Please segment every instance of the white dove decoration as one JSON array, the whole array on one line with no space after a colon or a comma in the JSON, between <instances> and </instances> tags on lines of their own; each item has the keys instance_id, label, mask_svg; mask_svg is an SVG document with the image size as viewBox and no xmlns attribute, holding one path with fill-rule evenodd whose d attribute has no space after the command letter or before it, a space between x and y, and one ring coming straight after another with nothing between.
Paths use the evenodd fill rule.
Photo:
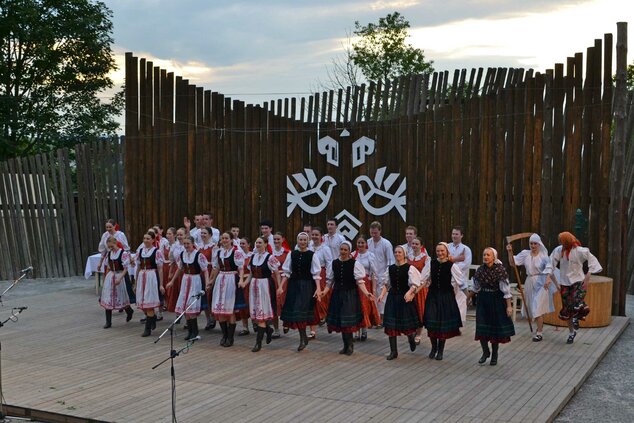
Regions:
<instances>
[{"instance_id":1,"label":"white dove decoration","mask_svg":"<svg viewBox=\"0 0 634 423\"><path fill-rule=\"evenodd\" d=\"M291 175L304 191L300 193L287 175L287 217L289 217L295 208L298 206L304 211L310 214L317 214L324 210L328 204L334 188L337 184L335 180L330 176L325 176L318 181L314 171L311 169L304 169L305 176L301 172Z\"/></svg>"},{"instance_id":2,"label":"white dove decoration","mask_svg":"<svg viewBox=\"0 0 634 423\"><path fill-rule=\"evenodd\" d=\"M378 168L373 181L367 175L362 175L356 178L353 183L358 188L359 198L365 209L372 214L379 216L387 213L395 207L403 220L406 221L406 212L405 208L406 200L404 193L406 189L406 178L404 177L400 185L393 193L388 192L400 175L397 173L392 173L385 177L386 173L386 167ZM369 200L376 196L388 201L381 207L375 207L370 204Z\"/></svg>"}]
</instances>

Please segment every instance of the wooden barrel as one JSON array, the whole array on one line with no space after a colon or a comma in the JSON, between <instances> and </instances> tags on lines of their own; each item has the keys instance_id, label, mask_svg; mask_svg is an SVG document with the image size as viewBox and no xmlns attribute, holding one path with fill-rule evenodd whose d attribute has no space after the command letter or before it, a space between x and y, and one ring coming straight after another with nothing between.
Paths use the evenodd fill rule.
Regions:
<instances>
[{"instance_id":1,"label":"wooden barrel","mask_svg":"<svg viewBox=\"0 0 634 423\"><path fill-rule=\"evenodd\" d=\"M590 308L590 312L586 319L580 321L580 327L585 328L599 327L608 326L611 322L612 293L613 279L607 277L591 275L588 285L588 289L585 300ZM560 293L556 292L554 295L554 300L555 312L544 315L544 323L551 325L567 327L568 323L558 318L559 311L561 310L562 304Z\"/></svg>"}]
</instances>

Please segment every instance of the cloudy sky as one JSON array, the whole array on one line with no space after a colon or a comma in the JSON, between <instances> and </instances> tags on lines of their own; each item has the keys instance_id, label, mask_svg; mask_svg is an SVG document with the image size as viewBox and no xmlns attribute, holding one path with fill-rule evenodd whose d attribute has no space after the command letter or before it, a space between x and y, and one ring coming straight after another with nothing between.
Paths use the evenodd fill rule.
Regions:
<instances>
[{"instance_id":1,"label":"cloudy sky","mask_svg":"<svg viewBox=\"0 0 634 423\"><path fill-rule=\"evenodd\" d=\"M634 0L371 0L367 1L351 0L231 0L104 0L113 13L115 50L122 69L124 53L130 51L186 78L197 85L254 103L281 97L304 95L316 87L319 79L325 79L326 69L332 59L341 54L343 43L357 21L365 24L398 10L411 24L409 43L424 50L426 57L433 60L436 70L479 67L523 67L544 70L578 52L583 52L607 31L616 35L616 22L630 20L630 36L634 22ZM117 83L123 83L123 69L113 75ZM630 48L628 63L632 62L634 48Z\"/></svg>"}]
</instances>

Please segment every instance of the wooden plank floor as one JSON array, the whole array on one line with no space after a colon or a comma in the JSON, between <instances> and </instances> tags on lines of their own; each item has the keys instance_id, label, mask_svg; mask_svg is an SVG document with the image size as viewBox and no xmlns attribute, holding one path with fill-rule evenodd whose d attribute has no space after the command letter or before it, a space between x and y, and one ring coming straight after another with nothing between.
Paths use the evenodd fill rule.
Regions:
<instances>
[{"instance_id":1,"label":"wooden plank floor","mask_svg":"<svg viewBox=\"0 0 634 423\"><path fill-rule=\"evenodd\" d=\"M444 361L429 360L427 338L415 353L410 353L405 337L399 340L399 359L389 362L384 359L388 349L387 337L379 330L370 330L368 342L356 343L354 356L339 356L341 338L320 328L316 340L302 353L296 351L299 336L292 332L255 353L250 352L255 336L237 337L234 348L219 348L219 330L201 333L204 339L175 361L177 384L177 418L182 422L303 421L358 421L404 422L408 421L479 422L487 421L540 422L552 420L576 391L628 324L629 318L616 317L608 328L581 330L573 346L565 345L566 331L547 326L543 343L532 343L526 321L516 322L517 335L510 344L501 346L498 366L478 366L479 344L473 340L474 322L468 322L462 336L447 341ZM73 279L64 282L27 281L9 293L0 312L0 317L7 318L11 307L28 305L17 323L10 322L0 330L2 345L2 384L7 404L108 421L127 422L171 422L169 365L151 370L169 351L169 339L153 344L154 338L140 338L143 328L136 312L132 322L125 324L125 314L115 313L111 330L102 329L104 318L90 281ZM177 346L182 346L184 333L179 327ZM161 330L168 325L165 320L158 325Z\"/></svg>"}]
</instances>

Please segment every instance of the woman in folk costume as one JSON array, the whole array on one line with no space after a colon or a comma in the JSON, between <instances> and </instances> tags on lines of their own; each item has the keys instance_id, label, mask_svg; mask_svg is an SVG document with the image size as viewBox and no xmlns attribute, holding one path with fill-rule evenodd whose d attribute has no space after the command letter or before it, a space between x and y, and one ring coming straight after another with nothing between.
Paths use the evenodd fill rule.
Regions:
<instances>
[{"instance_id":1,"label":"woman in folk costume","mask_svg":"<svg viewBox=\"0 0 634 423\"><path fill-rule=\"evenodd\" d=\"M239 332L237 336L246 336L250 334L249 325L249 319L250 315L249 306L249 287L238 287L238 290L242 293L246 307L240 308L236 310L236 319L241 321L243 329ZM250 261L254 253L252 250L252 246L250 240L244 236L239 242L239 249L243 252L245 257L243 269L243 281L246 280L250 271L249 268ZM257 326L255 322L252 322L253 326L253 331L257 333Z\"/></svg>"},{"instance_id":2,"label":"woman in folk costume","mask_svg":"<svg viewBox=\"0 0 634 423\"><path fill-rule=\"evenodd\" d=\"M297 329L300 335L300 343L297 350L302 351L307 345L309 340L306 331L306 326L317 324L319 320L316 310L315 304L321 293L319 276L321 271L321 266L313 251L308 250L309 234L302 232L297 235L297 249L288 254L282 268L283 272L282 278L278 292L280 296L288 284L286 299L282 310L281 319L285 327Z\"/></svg>"},{"instance_id":3,"label":"woman in folk costume","mask_svg":"<svg viewBox=\"0 0 634 423\"><path fill-rule=\"evenodd\" d=\"M161 280L161 282L164 289L168 282L169 284L170 278L170 269L172 264L170 256L170 249L174 244L176 240L176 229L170 226L165 232L165 237L162 239L160 247L163 257L163 274ZM168 298L167 291L164 291L163 298L164 298L163 307L164 310L167 310L168 304Z\"/></svg>"},{"instance_id":4,"label":"woman in folk costume","mask_svg":"<svg viewBox=\"0 0 634 423\"><path fill-rule=\"evenodd\" d=\"M447 339L460 335L460 329L463 325L455 295L455 287L464 285L463 276L458 265L453 263L449 259L449 251L447 243L441 242L436 247L436 260L427 260L421 276L422 282L421 287L429 287L425 304L423 323L427 330L431 343L430 359L442 360L443 358L445 344Z\"/></svg>"},{"instance_id":5,"label":"woman in folk costume","mask_svg":"<svg viewBox=\"0 0 634 423\"><path fill-rule=\"evenodd\" d=\"M104 256L108 249L106 244L109 237L113 236L120 244L120 248L125 251L129 251L130 249L127 238L123 232L119 230L119 225L112 219L108 219L105 224L105 232L103 233L98 246L98 251Z\"/></svg>"},{"instance_id":6,"label":"woman in folk costume","mask_svg":"<svg viewBox=\"0 0 634 423\"><path fill-rule=\"evenodd\" d=\"M559 314L559 319L568 321L569 333L567 343L572 344L579 328L579 320L584 320L591 310L584 301L587 290L587 285L591 274L598 273L603 270L597 259L588 248L583 247L576 237L569 232L563 232L558 235L560 244L551 254L551 273L559 264L560 268L560 286L562 302L562 308ZM584 275L583 266L586 261L588 266L588 272ZM551 274L547 278L548 282L551 278Z\"/></svg>"},{"instance_id":7,"label":"woman in folk costume","mask_svg":"<svg viewBox=\"0 0 634 423\"><path fill-rule=\"evenodd\" d=\"M174 277L178 271L178 259L184 250L183 244L183 240L185 236L185 228L179 228L175 233L175 241L170 247L169 256L170 267L169 269L167 285L165 286L166 292L166 310L174 313L180 292L181 279ZM174 279L174 283L170 283Z\"/></svg>"},{"instance_id":8,"label":"woman in folk costume","mask_svg":"<svg viewBox=\"0 0 634 423\"><path fill-rule=\"evenodd\" d=\"M389 292L384 308L383 323L384 331L389 336L390 352L386 360L392 360L398 357L397 342L397 335L407 335L411 351L415 351L416 347L415 340L415 332L419 325L419 321L414 300L417 290L420 286L420 272L413 266L408 263L405 249L399 245L394 250L395 264L389 265L383 277L384 282L378 301L382 302Z\"/></svg>"},{"instance_id":9,"label":"woman in folk costume","mask_svg":"<svg viewBox=\"0 0 634 423\"><path fill-rule=\"evenodd\" d=\"M211 275L212 269L213 253L217 248L216 244L212 242L212 229L208 227L203 227L200 232L201 243L197 245L198 251L204 255L208 263L208 271L207 275ZM212 329L216 326L216 322L211 311L211 299L212 295L211 291L207 291L205 295L201 299L201 307L206 317L206 325L204 329L207 331ZM206 280L203 285L206 286Z\"/></svg>"},{"instance_id":10,"label":"woman in folk costume","mask_svg":"<svg viewBox=\"0 0 634 423\"><path fill-rule=\"evenodd\" d=\"M511 342L511 336L516 335L511 317L513 312L511 301L512 296L507 272L498 257L497 251L491 247L486 247L483 253L483 263L474 274L473 281L473 289L469 294L479 293L476 308L476 326L475 339L481 343L482 355L478 363L483 365L490 356L490 365L497 365L499 344ZM489 342L491 343L492 353L488 346Z\"/></svg>"},{"instance_id":11,"label":"woman in folk costume","mask_svg":"<svg viewBox=\"0 0 634 423\"><path fill-rule=\"evenodd\" d=\"M191 340L199 335L197 319L201 308L200 300L204 299L204 295L198 296L203 288L203 281L208 279L207 273L208 265L207 260L203 254L196 250L194 238L186 235L183 239L183 250L177 258L178 270L168 285L168 289L179 279L181 278L180 291L175 309L175 312L180 314L186 310L188 306L192 305L185 314L187 322L188 334L184 340Z\"/></svg>"},{"instance_id":12,"label":"woman in folk costume","mask_svg":"<svg viewBox=\"0 0 634 423\"><path fill-rule=\"evenodd\" d=\"M272 254L278 261L281 265L285 262L286 258L290 252L290 248L283 235L280 231L274 234L274 244L272 248ZM280 286L281 276L277 281L274 292L276 293L276 306L275 315L273 322L274 331L272 335L273 340L280 337L279 328L279 320L286 295L286 289L284 289L281 295L277 295ZM288 333L288 328L284 327L284 332Z\"/></svg>"},{"instance_id":13,"label":"woman in folk costume","mask_svg":"<svg viewBox=\"0 0 634 423\"><path fill-rule=\"evenodd\" d=\"M326 321L329 332L338 332L342 333L343 349L338 353L349 355L353 354L353 333L359 330L364 325L364 321L359 292L361 289L363 297L374 302L374 295L366 288L365 279L366 274L363 265L351 257L351 243L346 240L341 243L339 248L340 256L329 264L327 271L327 285L321 296L325 296L332 289Z\"/></svg>"},{"instance_id":14,"label":"woman in folk costume","mask_svg":"<svg viewBox=\"0 0 634 423\"><path fill-rule=\"evenodd\" d=\"M159 291L165 291L160 282L163 272L163 257L161 249L155 246L155 242L156 234L152 231L148 231L143 238L143 243L137 248L137 269L136 285L137 307L143 311L146 317L145 322L145 328L142 336L146 337L151 335L151 331L155 329L157 318L155 314L155 308L160 306Z\"/></svg>"},{"instance_id":15,"label":"woman in folk costume","mask_svg":"<svg viewBox=\"0 0 634 423\"><path fill-rule=\"evenodd\" d=\"M256 339L256 343L251 352L256 352L260 351L265 333L266 333L266 343L269 344L272 338L273 330L268 323L275 317L276 303L276 295L275 286L279 284L279 269L281 265L277 259L272 254L267 251L267 243L263 237L258 237L255 242L256 249L250 259L248 267L249 275L247 279L241 283L241 288L248 288L249 292L249 304L250 316L253 322L257 325L256 330L257 334Z\"/></svg>"},{"instance_id":16,"label":"woman in folk costume","mask_svg":"<svg viewBox=\"0 0 634 423\"><path fill-rule=\"evenodd\" d=\"M323 230L319 227L316 226L312 228L311 237L313 244L314 257L318 262L321 269L320 273L316 277L320 285L320 292L326 287L326 272L327 266L331 263L333 259L330 248L325 244L323 242L324 235ZM317 302L316 306L320 325L324 324L328 311L328 305L330 298L330 293ZM311 332L307 335L309 339L314 339L316 336L316 325L310 325Z\"/></svg>"},{"instance_id":17,"label":"woman in folk costume","mask_svg":"<svg viewBox=\"0 0 634 423\"><path fill-rule=\"evenodd\" d=\"M373 253L368 250L366 235L358 235L356 243L357 248L351 257L364 267L365 273L364 281L366 290L372 293L375 293L378 278L383 275L378 275L375 263L376 259ZM361 295L360 298L363 317L363 321L358 339L361 341L367 341L367 329L380 324L381 318L376 303L375 299L369 300L366 295Z\"/></svg>"},{"instance_id":18,"label":"woman in folk costume","mask_svg":"<svg viewBox=\"0 0 634 423\"><path fill-rule=\"evenodd\" d=\"M107 270L100 300L100 305L105 309L106 321L104 328L110 328L112 324L112 310L119 309L125 309L127 314L126 323L132 319L133 311L130 306L130 302L125 283L125 275L126 277L130 257L129 253L120 248L117 240L114 236L110 236L106 241L107 251L105 255Z\"/></svg>"},{"instance_id":19,"label":"woman in folk costume","mask_svg":"<svg viewBox=\"0 0 634 423\"><path fill-rule=\"evenodd\" d=\"M222 333L221 346L230 348L233 344L236 326L236 312L247 307L242 289L238 286L244 278L244 269L245 257L241 249L235 249L230 233L226 231L221 234L220 241L220 247L214 255L213 270L207 285L208 290L213 288L212 305L212 310L221 327Z\"/></svg>"},{"instance_id":20,"label":"woman in folk costume","mask_svg":"<svg viewBox=\"0 0 634 423\"><path fill-rule=\"evenodd\" d=\"M518 254L514 256L510 243L506 247L509 253L509 261L512 266L525 266L527 277L524 286L524 292L525 300L524 307L528 308L531 318L535 320L537 327L536 333L532 340L536 342L542 341L543 337L543 316L554 311L553 295L557 290L556 285L549 280L548 275L551 271L551 261L547 250L538 234L532 234L529 239L530 250L523 250Z\"/></svg>"},{"instance_id":21,"label":"woman in folk costume","mask_svg":"<svg viewBox=\"0 0 634 423\"><path fill-rule=\"evenodd\" d=\"M422 271L428 258L429 258L422 244L422 239L416 236L408 244L411 249L411 253L408 258L408 263L415 267L420 273ZM421 287L418 292L414 301L417 309L419 320L419 327L416 331L415 341L418 346L421 341L425 303L428 291L428 288L423 288Z\"/></svg>"}]
</instances>

